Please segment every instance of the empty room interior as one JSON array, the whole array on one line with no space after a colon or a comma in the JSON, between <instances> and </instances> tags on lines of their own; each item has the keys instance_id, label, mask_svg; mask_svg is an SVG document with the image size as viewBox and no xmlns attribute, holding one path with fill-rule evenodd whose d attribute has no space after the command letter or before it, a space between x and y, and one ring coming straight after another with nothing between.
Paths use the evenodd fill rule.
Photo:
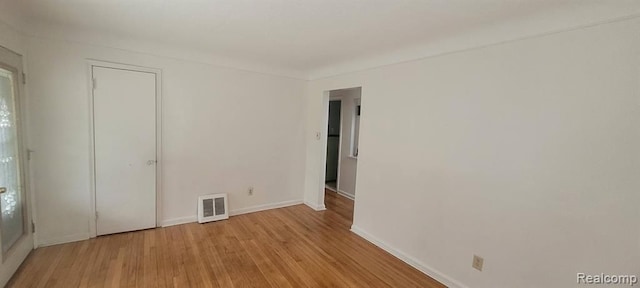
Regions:
<instances>
[{"instance_id":1,"label":"empty room interior","mask_svg":"<svg viewBox=\"0 0 640 288\"><path fill-rule=\"evenodd\" d=\"M627 287L639 285L640 269L640 1L636 0L175 0L0 0L0 287L402 287L503 288Z\"/></svg>"}]
</instances>

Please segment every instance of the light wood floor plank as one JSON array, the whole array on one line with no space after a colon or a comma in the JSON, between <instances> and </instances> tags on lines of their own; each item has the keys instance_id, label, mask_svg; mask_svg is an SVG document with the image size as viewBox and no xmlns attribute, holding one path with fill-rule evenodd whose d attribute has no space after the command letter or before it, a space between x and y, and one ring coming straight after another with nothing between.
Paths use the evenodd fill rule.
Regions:
<instances>
[{"instance_id":1,"label":"light wood floor plank","mask_svg":"<svg viewBox=\"0 0 640 288\"><path fill-rule=\"evenodd\" d=\"M242 287L446 287L349 231L352 221L353 201L328 190L325 197L326 211L317 212L304 205L300 205L231 217L228 221L200 224L192 223L183 225L110 235L84 241L41 248L34 250L9 282L8 287Z\"/></svg>"}]
</instances>

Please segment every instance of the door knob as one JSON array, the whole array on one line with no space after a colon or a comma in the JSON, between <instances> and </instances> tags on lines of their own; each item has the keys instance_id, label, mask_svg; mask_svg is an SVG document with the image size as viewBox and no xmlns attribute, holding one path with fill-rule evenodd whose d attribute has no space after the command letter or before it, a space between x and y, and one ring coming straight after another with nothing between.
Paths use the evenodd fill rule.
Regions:
<instances>
[{"instance_id":1,"label":"door knob","mask_svg":"<svg viewBox=\"0 0 640 288\"><path fill-rule=\"evenodd\" d=\"M155 160L148 160L147 163L147 165L153 165L158 162Z\"/></svg>"},{"instance_id":2,"label":"door knob","mask_svg":"<svg viewBox=\"0 0 640 288\"><path fill-rule=\"evenodd\" d=\"M4 194L7 190L7 188L5 187L0 187L0 194Z\"/></svg>"}]
</instances>

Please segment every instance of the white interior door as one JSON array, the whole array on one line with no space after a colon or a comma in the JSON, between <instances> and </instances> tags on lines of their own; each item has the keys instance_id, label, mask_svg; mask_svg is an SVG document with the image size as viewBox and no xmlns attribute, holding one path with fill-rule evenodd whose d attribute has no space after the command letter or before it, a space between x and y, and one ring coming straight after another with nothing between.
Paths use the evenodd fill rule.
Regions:
<instances>
[{"instance_id":1,"label":"white interior door","mask_svg":"<svg viewBox=\"0 0 640 288\"><path fill-rule=\"evenodd\" d=\"M23 135L21 113L22 70L22 61L20 56L0 46L0 248L0 287L4 286L33 248L33 236L29 228L30 220L29 207L27 199L26 175L27 163L25 156L26 150L23 145L22 137Z\"/></svg>"},{"instance_id":2,"label":"white interior door","mask_svg":"<svg viewBox=\"0 0 640 288\"><path fill-rule=\"evenodd\" d=\"M92 76L94 80L93 101L94 122L96 214L96 235L102 235L151 228L156 227L156 73L92 66Z\"/></svg>"}]
</instances>

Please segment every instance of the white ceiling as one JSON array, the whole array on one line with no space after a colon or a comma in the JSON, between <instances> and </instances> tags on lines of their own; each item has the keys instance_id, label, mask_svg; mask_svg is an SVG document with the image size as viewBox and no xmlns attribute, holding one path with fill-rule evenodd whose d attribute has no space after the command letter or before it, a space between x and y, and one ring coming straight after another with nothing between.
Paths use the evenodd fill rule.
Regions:
<instances>
[{"instance_id":1,"label":"white ceiling","mask_svg":"<svg viewBox=\"0 0 640 288\"><path fill-rule=\"evenodd\" d=\"M436 53L433 44L460 37L472 38L464 45L482 44L477 35L487 35L490 28L511 38L569 28L564 26L575 26L640 12L640 0L327 0L15 0L21 2L23 12L29 22L79 28L100 35L106 35L204 51L213 55L257 63L278 70L296 71L303 78L324 76L400 61L427 56L424 52ZM495 37L492 41L509 40ZM327 67L343 67L336 71ZM387 59L376 62L371 59ZM404 53L406 57L397 56Z\"/></svg>"}]
</instances>

